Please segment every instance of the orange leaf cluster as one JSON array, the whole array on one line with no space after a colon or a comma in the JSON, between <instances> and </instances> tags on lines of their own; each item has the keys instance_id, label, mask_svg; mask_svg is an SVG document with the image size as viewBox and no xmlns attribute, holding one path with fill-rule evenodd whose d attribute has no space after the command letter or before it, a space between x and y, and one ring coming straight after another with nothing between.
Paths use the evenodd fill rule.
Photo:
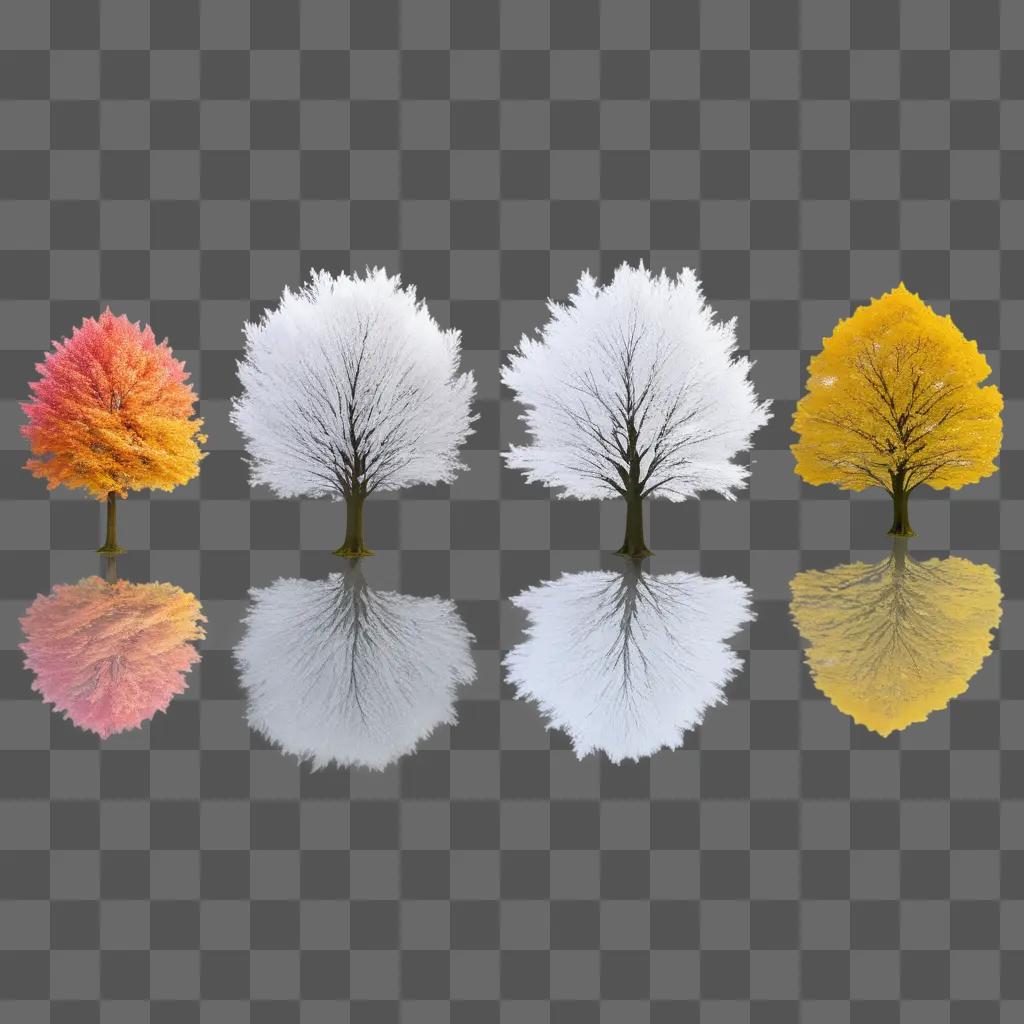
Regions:
<instances>
[{"instance_id":1,"label":"orange leaf cluster","mask_svg":"<svg viewBox=\"0 0 1024 1024\"><path fill-rule=\"evenodd\" d=\"M32 399L21 405L29 421L21 428L33 455L25 465L35 476L46 479L49 490L61 485L86 489L99 499L112 492L124 498L130 490L149 488L169 490L194 478L199 470L202 420L194 415L195 396L183 362L175 359L166 340L158 344L151 329L114 315L108 307L97 319L85 319L69 338L56 343L37 367L41 378L31 383Z\"/></svg>"}]
</instances>

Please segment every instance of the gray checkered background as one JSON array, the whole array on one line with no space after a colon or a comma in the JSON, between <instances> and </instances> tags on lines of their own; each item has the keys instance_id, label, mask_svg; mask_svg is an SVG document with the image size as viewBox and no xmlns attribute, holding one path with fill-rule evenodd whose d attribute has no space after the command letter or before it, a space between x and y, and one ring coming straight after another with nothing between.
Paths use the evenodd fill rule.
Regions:
<instances>
[{"instance_id":1,"label":"gray checkered background","mask_svg":"<svg viewBox=\"0 0 1024 1024\"><path fill-rule=\"evenodd\" d=\"M0 599L0 1018L7 1024L397 1024L896 1024L1003 1024L1024 1019L1024 707L1019 689L1024 646L1024 3L987 0L256 0L4 0L0 5ZM697 266L714 307L737 318L760 394L774 400L775 420L756 437L749 494L649 507L653 570L736 574L755 588L757 621L736 639L749 666L681 750L617 767L594 755L583 761L501 682L500 654L522 636L523 619L507 597L564 571L601 567L621 538L623 510L612 503L560 501L501 466L497 451L523 436L516 408L497 381L503 354L544 317L546 296L563 297L584 266L605 277L619 261L642 259L657 267ZM360 270L368 263L399 271L464 338L464 363L479 380L479 421L457 483L374 497L367 511L373 585L453 598L476 637L477 682L459 700L458 720L387 772L308 771L249 733L231 652L250 585L329 572L344 529L341 506L251 490L228 412L243 324L314 267ZM885 556L888 499L804 486L792 471L789 424L809 357L839 317L902 279L981 344L1007 400L1001 473L963 492L914 495L917 555L957 552L999 568L1006 599L998 649L954 706L884 741L854 725L812 688L787 611L789 578L800 569ZM172 581L200 595L210 626L189 690L148 727L101 743L52 714L33 693L19 653L18 617L36 594L97 571L100 505L26 474L18 402L47 343L105 305L152 323L194 372L211 441L200 479L169 494L135 494L121 507L122 577Z\"/></svg>"}]
</instances>

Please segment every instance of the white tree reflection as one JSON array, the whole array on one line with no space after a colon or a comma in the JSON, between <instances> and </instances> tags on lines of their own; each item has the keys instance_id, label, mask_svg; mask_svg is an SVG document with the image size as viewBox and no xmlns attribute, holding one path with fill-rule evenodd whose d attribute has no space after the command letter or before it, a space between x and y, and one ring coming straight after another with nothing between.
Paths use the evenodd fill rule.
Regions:
<instances>
[{"instance_id":1,"label":"white tree reflection","mask_svg":"<svg viewBox=\"0 0 1024 1024\"><path fill-rule=\"evenodd\" d=\"M249 725L286 751L318 768L333 763L379 769L411 751L440 724L455 722L454 702L457 686L473 681L475 668L470 649L472 638L452 601L434 597L418 597L370 588L358 564L320 580L280 579L267 588L251 591L252 603L235 655L247 695Z\"/></svg>"},{"instance_id":2,"label":"white tree reflection","mask_svg":"<svg viewBox=\"0 0 1024 1024\"><path fill-rule=\"evenodd\" d=\"M650 755L662 747L679 747L684 731L700 723L708 707L723 700L724 687L740 668L743 660L726 641L752 618L749 587L731 577L708 578L685 572L652 575L644 572L639 562L629 561L622 570L573 573L526 590L512 601L528 614L527 638L505 656L506 676L521 697L536 701L551 726L567 731L578 757L602 749L613 762Z\"/></svg>"}]
</instances>

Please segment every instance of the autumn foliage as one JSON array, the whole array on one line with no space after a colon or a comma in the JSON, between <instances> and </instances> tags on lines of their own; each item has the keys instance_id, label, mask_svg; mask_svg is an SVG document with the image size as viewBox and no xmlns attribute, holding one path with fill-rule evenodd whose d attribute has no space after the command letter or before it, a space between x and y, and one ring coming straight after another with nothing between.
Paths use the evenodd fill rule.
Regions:
<instances>
[{"instance_id":1,"label":"autumn foliage","mask_svg":"<svg viewBox=\"0 0 1024 1024\"><path fill-rule=\"evenodd\" d=\"M906 499L923 483L935 489L961 488L997 471L994 461L1000 450L1002 397L995 385L979 386L992 372L976 342L967 340L949 317L939 315L902 284L840 322L809 365L807 392L797 405L792 426L800 441L793 445L797 473L810 484L832 483L852 491L880 486L894 498L893 535L911 536Z\"/></svg>"},{"instance_id":2,"label":"autumn foliage","mask_svg":"<svg viewBox=\"0 0 1024 1024\"><path fill-rule=\"evenodd\" d=\"M815 684L838 709L882 737L922 720L965 691L990 651L993 633L1001 618L1002 593L994 568L958 557L914 561L898 546L892 556L876 564L843 564L825 571L809 570L797 574L791 582L791 613L800 634L810 644L804 654ZM906 545L906 539L896 539L895 545Z\"/></svg>"},{"instance_id":3,"label":"autumn foliage","mask_svg":"<svg viewBox=\"0 0 1024 1024\"><path fill-rule=\"evenodd\" d=\"M85 319L69 338L55 343L37 369L41 377L30 384L32 398L21 406L29 421L21 428L33 454L25 466L52 489L60 485L86 489L97 498L126 497L131 490L147 488L170 490L198 475L202 421L194 416L195 397L183 362L175 359L166 340L158 344L151 328L114 315L108 307L97 319Z\"/></svg>"},{"instance_id":4,"label":"autumn foliage","mask_svg":"<svg viewBox=\"0 0 1024 1024\"><path fill-rule=\"evenodd\" d=\"M38 596L20 620L26 640L22 645L27 668L37 676L31 687L75 724L103 737L140 726L186 688L185 675L200 657L194 642L205 636L201 607L196 597L169 583L106 582L96 576L72 585L57 585L50 594Z\"/></svg>"}]
</instances>

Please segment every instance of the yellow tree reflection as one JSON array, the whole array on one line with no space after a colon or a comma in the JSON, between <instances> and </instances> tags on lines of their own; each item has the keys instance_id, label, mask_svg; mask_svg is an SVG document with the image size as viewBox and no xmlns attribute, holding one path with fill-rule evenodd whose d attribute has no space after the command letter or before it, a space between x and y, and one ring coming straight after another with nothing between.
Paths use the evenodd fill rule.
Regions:
<instances>
[{"instance_id":1,"label":"yellow tree reflection","mask_svg":"<svg viewBox=\"0 0 1024 1024\"><path fill-rule=\"evenodd\" d=\"M993 632L1000 622L1002 593L994 568L958 557L936 558L918 562L907 556L905 539L896 538L891 556L876 564L855 563L798 573L792 580L790 610L798 631L810 646L804 652L814 683L840 711L883 737L925 718L963 693L989 653Z\"/></svg>"}]
</instances>

